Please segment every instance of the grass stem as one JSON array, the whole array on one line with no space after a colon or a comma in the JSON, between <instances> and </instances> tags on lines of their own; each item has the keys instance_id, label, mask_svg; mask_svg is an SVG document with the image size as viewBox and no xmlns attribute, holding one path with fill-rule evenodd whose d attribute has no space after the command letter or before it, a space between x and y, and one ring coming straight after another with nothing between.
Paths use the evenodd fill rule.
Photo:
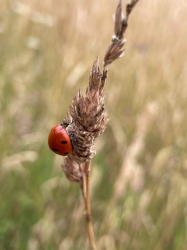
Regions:
<instances>
[{"instance_id":1,"label":"grass stem","mask_svg":"<svg viewBox=\"0 0 187 250\"><path fill-rule=\"evenodd\" d=\"M88 162L86 162L84 168L84 174L83 183L81 187L83 195L84 203L85 203L86 219L88 234L90 245L91 249L94 250L96 249L94 235L93 227L92 222L91 215L90 198L90 161Z\"/></svg>"}]
</instances>

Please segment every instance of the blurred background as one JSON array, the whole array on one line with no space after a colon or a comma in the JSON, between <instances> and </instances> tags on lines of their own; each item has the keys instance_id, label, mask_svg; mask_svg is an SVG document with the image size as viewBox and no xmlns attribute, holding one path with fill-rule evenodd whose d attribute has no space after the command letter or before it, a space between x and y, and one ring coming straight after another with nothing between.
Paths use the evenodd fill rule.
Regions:
<instances>
[{"instance_id":1,"label":"blurred background","mask_svg":"<svg viewBox=\"0 0 187 250\"><path fill-rule=\"evenodd\" d=\"M52 126L60 123L68 111L72 99L80 88L83 93L88 83L89 72L97 55L99 55L101 64L104 54L113 34L113 23L112 16L118 4L118 0L102 0L96 1L88 0L45 0L41 1L33 0L0 0L0 249L13 250L85 250L89 249L83 203L79 186L68 181L61 169L63 157L54 155L49 149L47 143L48 134ZM187 44L187 4L186 0L159 0L155 1L141 0L132 12L126 34L125 56L112 64L109 68L109 74L105 90L106 109L110 117L106 130L96 141L97 154L92 160L91 183L91 202L93 222L97 246L97 250L185 250L187 245L187 104ZM124 10L128 1L123 0Z\"/></svg>"}]
</instances>

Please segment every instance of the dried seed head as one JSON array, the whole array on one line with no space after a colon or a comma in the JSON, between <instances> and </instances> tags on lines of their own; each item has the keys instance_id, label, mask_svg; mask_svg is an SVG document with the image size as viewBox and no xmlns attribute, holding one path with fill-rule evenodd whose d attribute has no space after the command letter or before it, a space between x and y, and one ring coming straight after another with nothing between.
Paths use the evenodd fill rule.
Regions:
<instances>
[{"instance_id":1,"label":"dried seed head","mask_svg":"<svg viewBox=\"0 0 187 250\"><path fill-rule=\"evenodd\" d=\"M124 54L124 48L125 40L120 40L116 37L114 36L112 40L112 42L108 48L105 55L104 60L104 67L105 67L110 64L115 60L123 56Z\"/></svg>"},{"instance_id":2,"label":"dried seed head","mask_svg":"<svg viewBox=\"0 0 187 250\"><path fill-rule=\"evenodd\" d=\"M72 104L70 107L70 113L63 121L62 125L65 126L70 138L73 145L73 156L80 161L89 161L93 157L95 153L94 148L94 142L95 138L99 136L104 130L108 121L108 116L106 112L104 112L104 102L102 80L102 76L100 71L98 57L93 65L89 78L89 86L86 90L84 95L79 91L76 97L72 99Z\"/></svg>"},{"instance_id":3,"label":"dried seed head","mask_svg":"<svg viewBox=\"0 0 187 250\"><path fill-rule=\"evenodd\" d=\"M115 13L114 18L114 34L112 38L112 41L107 50L105 54L104 61L104 68L105 68L115 60L123 56L124 54L124 48L125 40L123 40L123 36L126 28L127 26L126 18L125 18L123 13L122 10L122 1L120 0Z\"/></svg>"},{"instance_id":4,"label":"dried seed head","mask_svg":"<svg viewBox=\"0 0 187 250\"><path fill-rule=\"evenodd\" d=\"M78 162L77 161L73 155L70 155L66 157L65 156L64 165L62 165L63 171L65 172L67 179L71 181L72 182L77 182L81 183L82 181L83 175L83 171L82 171L80 163Z\"/></svg>"},{"instance_id":5,"label":"dried seed head","mask_svg":"<svg viewBox=\"0 0 187 250\"><path fill-rule=\"evenodd\" d=\"M91 89L95 90L99 89L101 82L101 78L102 76L99 65L99 61L98 56L94 63L92 69L90 73L89 82L89 91L93 90Z\"/></svg>"},{"instance_id":6,"label":"dried seed head","mask_svg":"<svg viewBox=\"0 0 187 250\"><path fill-rule=\"evenodd\" d=\"M122 10L122 1L120 0L115 13L114 20L114 32L115 36L119 39L122 39L123 37L123 33L122 29L124 21L125 18L123 13Z\"/></svg>"}]
</instances>

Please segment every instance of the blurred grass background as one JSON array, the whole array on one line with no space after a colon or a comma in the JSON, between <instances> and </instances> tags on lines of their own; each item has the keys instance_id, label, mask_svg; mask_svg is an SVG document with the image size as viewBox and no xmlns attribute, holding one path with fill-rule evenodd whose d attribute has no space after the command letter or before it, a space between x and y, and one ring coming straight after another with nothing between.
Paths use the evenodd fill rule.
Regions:
<instances>
[{"instance_id":1,"label":"blurred grass background","mask_svg":"<svg viewBox=\"0 0 187 250\"><path fill-rule=\"evenodd\" d=\"M55 249L66 250L78 250L89 249L81 193L77 184L69 183L61 169L62 157L54 155L48 148L47 141L48 133L51 127L61 122L67 112L72 99L80 88L83 92L87 85L89 72L97 55L102 59L113 33L113 24L112 15L117 5L118 0L108 0L92 1L80 0L76 2L71 0L16 1L0 0L0 162L0 249L13 250L51 250ZM125 56L109 67L109 75L105 91L106 107L111 119L103 135L96 142L97 153L92 162L92 186L91 201L93 222L98 250L185 250L187 245L187 104L187 48L186 44L187 32L187 1L161 0L153 1L141 0L134 9L130 18L126 36L127 40Z\"/></svg>"}]
</instances>

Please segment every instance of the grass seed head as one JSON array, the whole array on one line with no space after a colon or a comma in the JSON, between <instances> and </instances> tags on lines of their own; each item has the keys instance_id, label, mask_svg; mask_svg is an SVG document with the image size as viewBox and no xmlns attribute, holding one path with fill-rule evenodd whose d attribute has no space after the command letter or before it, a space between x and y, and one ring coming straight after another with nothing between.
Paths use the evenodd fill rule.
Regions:
<instances>
[{"instance_id":1,"label":"grass seed head","mask_svg":"<svg viewBox=\"0 0 187 250\"><path fill-rule=\"evenodd\" d=\"M81 175L77 173L82 171L75 166L79 163L89 161L95 155L94 144L95 139L102 133L104 132L106 125L108 121L108 116L104 109L104 101L102 81L102 76L99 65L98 57L93 65L89 78L89 83L84 95L79 91L77 95L73 98L72 103L70 107L70 112L63 121L62 125L65 126L68 133L70 137L73 147L73 152L71 156L66 156L63 168L68 178L71 179L78 180ZM74 169L75 167L75 173ZM72 175L72 177L69 176Z\"/></svg>"}]
</instances>

